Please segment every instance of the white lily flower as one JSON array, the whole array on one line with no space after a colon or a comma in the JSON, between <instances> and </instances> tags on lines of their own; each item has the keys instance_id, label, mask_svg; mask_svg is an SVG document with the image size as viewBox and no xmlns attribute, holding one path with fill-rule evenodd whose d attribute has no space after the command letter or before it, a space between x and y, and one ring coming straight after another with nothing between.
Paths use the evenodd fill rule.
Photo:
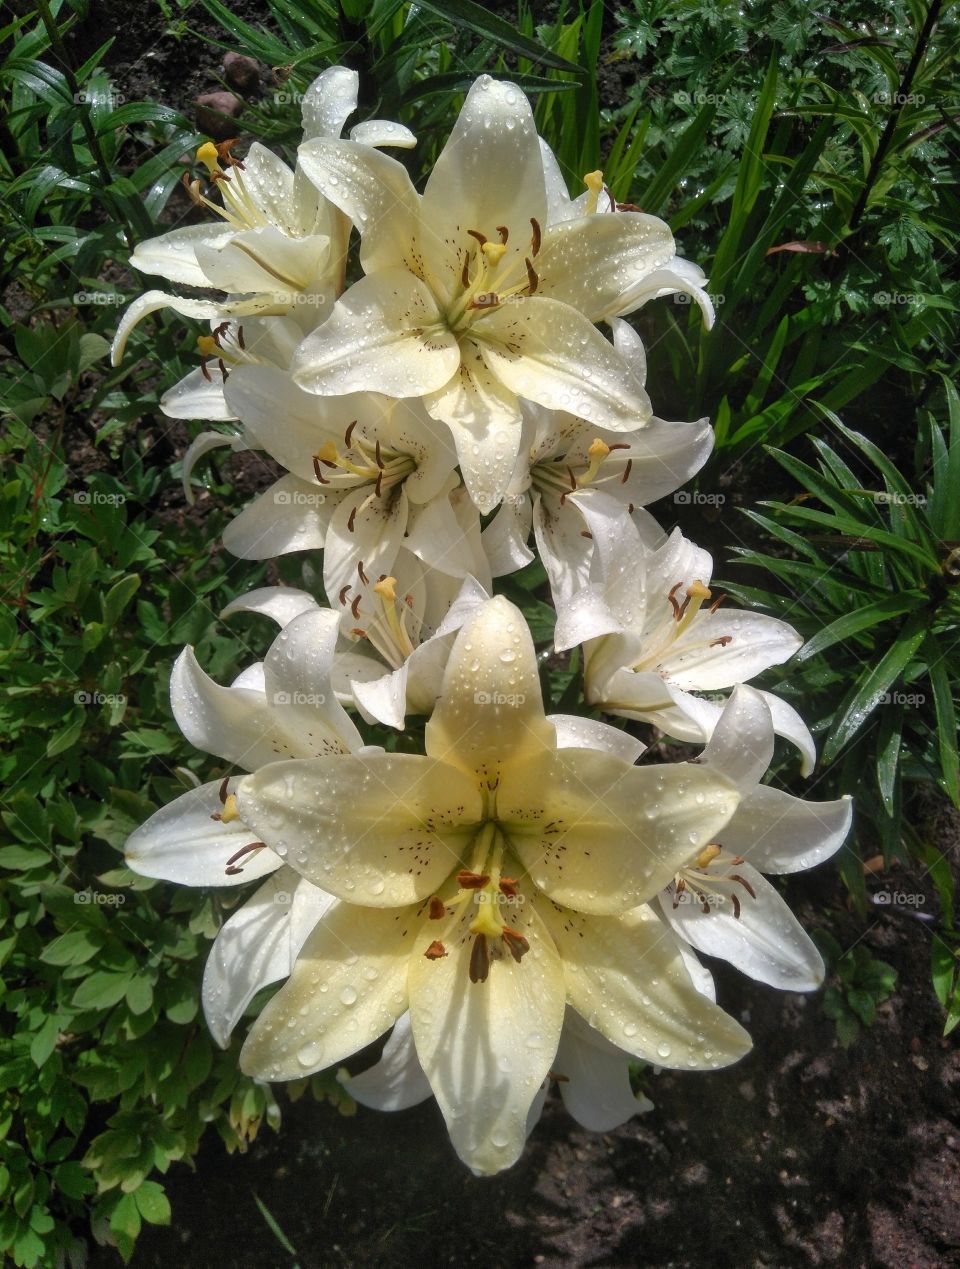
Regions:
<instances>
[{"instance_id":1,"label":"white lily flower","mask_svg":"<svg viewBox=\"0 0 960 1269\"><path fill-rule=\"evenodd\" d=\"M853 815L850 797L823 803L808 802L760 782L773 757L774 731L770 712L763 694L744 685L736 687L698 762L729 777L740 790L741 800L732 818L711 844L689 861L660 896L660 909L676 933L698 951L725 959L758 981L791 991L813 990L822 984L825 969L819 952L774 887L761 874L791 873L811 867L832 856L846 839Z\"/></svg>"},{"instance_id":2,"label":"white lily flower","mask_svg":"<svg viewBox=\"0 0 960 1269\"><path fill-rule=\"evenodd\" d=\"M664 221L635 212L581 216L551 225L540 147L529 102L516 86L482 76L472 85L456 124L420 196L401 164L373 150L358 152L333 139L321 138L303 144L298 161L325 196L351 218L362 235L360 259L367 275L346 291L325 323L305 339L294 365L299 383L321 396L371 390L401 397L422 396L429 412L452 428L465 484L482 513L492 510L506 489L520 443L520 397L551 409L567 411L613 431L632 430L650 421L650 401L620 356L594 325L618 305L620 296L674 257L674 239ZM601 177L595 172L586 178L593 194L600 195Z\"/></svg>"},{"instance_id":3,"label":"white lily flower","mask_svg":"<svg viewBox=\"0 0 960 1269\"><path fill-rule=\"evenodd\" d=\"M434 570L427 570L406 551L399 558L398 574L350 587L341 594L340 635L329 675L340 703L356 707L366 721L403 729L407 712L429 715L439 694L446 662L457 630L489 596L472 576L460 581ZM283 627L304 611L320 608L309 593L285 587L266 587L236 599L223 610L223 618L245 611L269 616Z\"/></svg>"},{"instance_id":4,"label":"white lily flower","mask_svg":"<svg viewBox=\"0 0 960 1269\"><path fill-rule=\"evenodd\" d=\"M593 545L580 505L601 493L619 502L624 519L631 516L645 540L652 543L662 535L659 527L641 509L687 482L707 460L713 447L713 434L707 418L694 423L672 423L654 418L646 427L634 432L613 433L567 414L527 405L519 457L504 500L482 537L494 577L504 575L530 562L534 556L527 543L532 526L541 560L547 570L555 605L563 602L588 584ZM624 321L614 321L614 343L642 385L645 378L645 357L639 336Z\"/></svg>"},{"instance_id":5,"label":"white lily flower","mask_svg":"<svg viewBox=\"0 0 960 1269\"><path fill-rule=\"evenodd\" d=\"M229 524L223 542L232 553L246 559L265 559L293 551L323 549L324 586L331 599L366 576L376 578L391 572L402 546L409 546L418 515L435 514L443 531L454 523L449 496L456 485L456 455L446 429L429 416L418 401L406 402L366 393L322 401L300 389L285 371L266 365L245 365L234 369L223 389L228 408L242 421L245 443L264 450L288 471ZM454 551L455 539L449 531L425 535L419 544L425 564L462 576L483 557L479 549L467 559Z\"/></svg>"},{"instance_id":6,"label":"white lily flower","mask_svg":"<svg viewBox=\"0 0 960 1269\"><path fill-rule=\"evenodd\" d=\"M196 786L159 810L129 837L125 849L127 866L139 874L195 886L228 887L267 877L268 881L224 924L211 951L204 973L203 1006L213 1036L225 1048L231 1031L254 994L265 984L287 976L303 941L332 899L301 879L240 819L230 778ZM337 699L331 677L339 621L336 614L303 603L301 591L292 596L277 596L273 610L276 619L285 614L284 628L262 662L250 666L227 688L206 676L189 647L177 658L171 680L171 703L178 726L192 745L250 772L280 756L303 757L352 753L362 748L362 738Z\"/></svg>"},{"instance_id":7,"label":"white lily flower","mask_svg":"<svg viewBox=\"0 0 960 1269\"><path fill-rule=\"evenodd\" d=\"M325 913L306 942L289 979L254 1024L241 1055L242 1069L260 1079L292 1079L338 1063L389 1029L409 1008L416 1048L459 1154L476 1172L493 1173L515 1161L523 1147L529 1110L556 1057L567 1002L618 1048L661 1065L710 1069L737 1060L750 1045L745 1031L699 992L661 921L647 904L674 875L680 862L714 838L733 813L739 796L727 778L696 766L637 768L607 751L557 748L557 732L543 713L534 647L519 610L500 597L489 601L460 629L447 665L441 697L426 730L426 756L380 752L276 763L238 781L238 813L295 871L341 901Z\"/></svg>"},{"instance_id":8,"label":"white lily flower","mask_svg":"<svg viewBox=\"0 0 960 1269\"><path fill-rule=\"evenodd\" d=\"M709 554L675 531L652 550L650 542L608 497L601 495L578 503L592 535L591 584L560 604L555 640L558 651L583 643L586 701L611 713L653 724L670 736L694 743L707 741L720 718L724 699L716 694L789 659L802 645L802 638L789 624L767 615L731 608L709 590L713 564ZM797 712L782 699L764 691L776 731L800 749L804 775L812 769L817 754L811 735ZM713 701L694 695L699 692L712 693Z\"/></svg>"},{"instance_id":9,"label":"white lily flower","mask_svg":"<svg viewBox=\"0 0 960 1269\"><path fill-rule=\"evenodd\" d=\"M651 300L672 294L684 294L694 299L701 311L706 329L711 329L715 319L715 310L706 289L707 280L702 270L692 262L675 255L662 265L637 278L611 302L602 316L606 321L634 312ZM579 218L587 214L606 214L640 210L628 204L616 204L605 185L588 189L576 198L571 198L557 159L542 137L540 142L547 196L549 226Z\"/></svg>"},{"instance_id":10,"label":"white lily flower","mask_svg":"<svg viewBox=\"0 0 960 1269\"><path fill-rule=\"evenodd\" d=\"M175 229L137 245L129 262L136 268L175 283L228 292L225 300L193 300L152 289L136 300L124 314L111 349L114 366L120 363L130 331L148 314L168 306L184 316L217 319L290 313L311 326L326 317L343 285L349 225L297 166L294 171L259 142L254 142L241 162L230 153L234 142L206 143L196 153L222 197L220 202L201 193L200 181L183 181L194 202L216 215L220 221ZM357 107L359 79L355 71L333 66L319 76L307 90L303 102L304 136L340 136L345 120ZM375 145L413 146L415 138L403 125L372 121L353 130L346 146L357 150Z\"/></svg>"}]
</instances>

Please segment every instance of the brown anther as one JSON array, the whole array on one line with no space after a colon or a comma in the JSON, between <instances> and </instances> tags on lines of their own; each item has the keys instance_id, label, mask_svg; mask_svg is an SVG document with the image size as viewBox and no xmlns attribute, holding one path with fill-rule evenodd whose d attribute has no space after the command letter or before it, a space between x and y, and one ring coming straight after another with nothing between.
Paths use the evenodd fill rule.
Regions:
<instances>
[{"instance_id":1,"label":"brown anther","mask_svg":"<svg viewBox=\"0 0 960 1269\"><path fill-rule=\"evenodd\" d=\"M218 792L219 799L222 804L226 804L228 792L229 776L228 776L223 779Z\"/></svg>"},{"instance_id":2,"label":"brown anther","mask_svg":"<svg viewBox=\"0 0 960 1269\"><path fill-rule=\"evenodd\" d=\"M339 602L341 606L346 606L346 597L352 588L349 583L341 588L339 595Z\"/></svg>"},{"instance_id":3,"label":"brown anther","mask_svg":"<svg viewBox=\"0 0 960 1269\"><path fill-rule=\"evenodd\" d=\"M230 177L225 173L221 171L215 171L210 174L210 181L215 184L220 181L224 181L230 184Z\"/></svg>"},{"instance_id":4,"label":"brown anther","mask_svg":"<svg viewBox=\"0 0 960 1269\"><path fill-rule=\"evenodd\" d=\"M459 886L463 889L470 889L468 890L481 889L487 885L490 879L488 875L475 873L466 869L461 869L457 875L457 881Z\"/></svg>"},{"instance_id":5,"label":"brown anther","mask_svg":"<svg viewBox=\"0 0 960 1269\"><path fill-rule=\"evenodd\" d=\"M584 530L580 531L580 536L586 539L591 540L594 538L591 532Z\"/></svg>"},{"instance_id":6,"label":"brown anther","mask_svg":"<svg viewBox=\"0 0 960 1269\"><path fill-rule=\"evenodd\" d=\"M503 245L507 244L509 236L509 227L502 225L496 226L497 232Z\"/></svg>"},{"instance_id":7,"label":"brown anther","mask_svg":"<svg viewBox=\"0 0 960 1269\"><path fill-rule=\"evenodd\" d=\"M351 440L353 432L357 424L357 420L353 420L347 427L344 434L344 441L345 447L349 449L351 445Z\"/></svg>"},{"instance_id":8,"label":"brown anther","mask_svg":"<svg viewBox=\"0 0 960 1269\"><path fill-rule=\"evenodd\" d=\"M381 443L378 438L375 443L375 461L378 468L383 469L384 465L381 452Z\"/></svg>"},{"instance_id":9,"label":"brown anther","mask_svg":"<svg viewBox=\"0 0 960 1269\"><path fill-rule=\"evenodd\" d=\"M221 357L218 361L218 366L224 381L226 381L229 373L225 364Z\"/></svg>"},{"instance_id":10,"label":"brown anther","mask_svg":"<svg viewBox=\"0 0 960 1269\"><path fill-rule=\"evenodd\" d=\"M319 483L324 484L331 483L323 474L321 466L321 461L316 455L312 455L312 462L315 475Z\"/></svg>"},{"instance_id":11,"label":"brown anther","mask_svg":"<svg viewBox=\"0 0 960 1269\"><path fill-rule=\"evenodd\" d=\"M628 460L621 478L621 483L625 484L629 478L632 468L633 458L628 459Z\"/></svg>"},{"instance_id":12,"label":"brown anther","mask_svg":"<svg viewBox=\"0 0 960 1269\"><path fill-rule=\"evenodd\" d=\"M362 595L358 593L357 595L351 603L351 613L355 620L359 620L359 607L362 599Z\"/></svg>"},{"instance_id":13,"label":"brown anther","mask_svg":"<svg viewBox=\"0 0 960 1269\"><path fill-rule=\"evenodd\" d=\"M630 449L630 444L625 442L617 443L610 444L607 448L609 453L618 450L626 450Z\"/></svg>"},{"instance_id":14,"label":"brown anther","mask_svg":"<svg viewBox=\"0 0 960 1269\"><path fill-rule=\"evenodd\" d=\"M228 875L237 875L243 871L243 865L236 867L237 862L245 856L265 848L265 843L257 841L246 845L238 850L226 861L225 872Z\"/></svg>"},{"instance_id":15,"label":"brown anther","mask_svg":"<svg viewBox=\"0 0 960 1269\"><path fill-rule=\"evenodd\" d=\"M238 325L236 335L238 344L241 350L245 350L245 342L242 325Z\"/></svg>"},{"instance_id":16,"label":"brown anther","mask_svg":"<svg viewBox=\"0 0 960 1269\"><path fill-rule=\"evenodd\" d=\"M358 561L357 566L358 575L362 583L366 586L369 582L369 579L364 570L362 561Z\"/></svg>"},{"instance_id":17,"label":"brown anther","mask_svg":"<svg viewBox=\"0 0 960 1269\"><path fill-rule=\"evenodd\" d=\"M377 498L381 497L382 493L383 469L381 468L378 472L375 482L374 493Z\"/></svg>"},{"instance_id":18,"label":"brown anther","mask_svg":"<svg viewBox=\"0 0 960 1269\"><path fill-rule=\"evenodd\" d=\"M568 465L565 469L571 486L571 490L576 491L578 487L577 479L572 470Z\"/></svg>"},{"instance_id":19,"label":"brown anther","mask_svg":"<svg viewBox=\"0 0 960 1269\"><path fill-rule=\"evenodd\" d=\"M352 509L348 518L347 527L349 532L354 532L355 526L355 520L358 508L357 508L356 504Z\"/></svg>"},{"instance_id":20,"label":"brown anther","mask_svg":"<svg viewBox=\"0 0 960 1269\"><path fill-rule=\"evenodd\" d=\"M728 862L733 866L739 866L745 862L745 858L741 855L738 855L731 858Z\"/></svg>"},{"instance_id":21,"label":"brown anther","mask_svg":"<svg viewBox=\"0 0 960 1269\"><path fill-rule=\"evenodd\" d=\"M208 358L205 356L201 356L200 361L200 367L202 375L208 382L212 382L212 377L207 366Z\"/></svg>"},{"instance_id":22,"label":"brown anther","mask_svg":"<svg viewBox=\"0 0 960 1269\"><path fill-rule=\"evenodd\" d=\"M233 157L231 152L233 147L239 143L239 138L232 138L219 143L215 143L215 149L220 160L230 166L235 166L244 171L244 166L241 161Z\"/></svg>"},{"instance_id":23,"label":"brown anther","mask_svg":"<svg viewBox=\"0 0 960 1269\"><path fill-rule=\"evenodd\" d=\"M528 291L531 296L536 292L539 284L539 278L532 265L530 259L525 257L524 261L526 269L528 281Z\"/></svg>"},{"instance_id":24,"label":"brown anther","mask_svg":"<svg viewBox=\"0 0 960 1269\"><path fill-rule=\"evenodd\" d=\"M461 273L461 284L465 290L469 285L469 254L467 254L464 261Z\"/></svg>"},{"instance_id":25,"label":"brown anther","mask_svg":"<svg viewBox=\"0 0 960 1269\"><path fill-rule=\"evenodd\" d=\"M520 963L524 954L529 951L529 941L522 935L508 926L504 926L501 936L515 962Z\"/></svg>"},{"instance_id":26,"label":"brown anther","mask_svg":"<svg viewBox=\"0 0 960 1269\"><path fill-rule=\"evenodd\" d=\"M229 320L225 320L212 330L212 338L219 348L221 345L221 338L229 328L230 324Z\"/></svg>"},{"instance_id":27,"label":"brown anther","mask_svg":"<svg viewBox=\"0 0 960 1269\"><path fill-rule=\"evenodd\" d=\"M741 915L741 904L739 898L736 894L731 894L730 898L733 906L735 919L739 920Z\"/></svg>"},{"instance_id":28,"label":"brown anther","mask_svg":"<svg viewBox=\"0 0 960 1269\"><path fill-rule=\"evenodd\" d=\"M537 219L531 217L530 222L532 230L531 251L532 256L535 258L539 252L541 246L542 238L541 228Z\"/></svg>"},{"instance_id":29,"label":"brown anther","mask_svg":"<svg viewBox=\"0 0 960 1269\"><path fill-rule=\"evenodd\" d=\"M448 954L443 943L438 940L434 940L426 950L424 954L427 959L436 960L444 957Z\"/></svg>"},{"instance_id":30,"label":"brown anther","mask_svg":"<svg viewBox=\"0 0 960 1269\"><path fill-rule=\"evenodd\" d=\"M729 879L742 885L753 899L756 899L756 892L752 885L740 874L729 874Z\"/></svg>"},{"instance_id":31,"label":"brown anther","mask_svg":"<svg viewBox=\"0 0 960 1269\"><path fill-rule=\"evenodd\" d=\"M184 172L182 179L182 183L188 196L195 205L202 206L203 202L200 192L200 181L195 179L191 180L188 173Z\"/></svg>"},{"instance_id":32,"label":"brown anther","mask_svg":"<svg viewBox=\"0 0 960 1269\"><path fill-rule=\"evenodd\" d=\"M364 628L357 627L353 627L350 632L353 635L358 638L367 638L367 633Z\"/></svg>"},{"instance_id":33,"label":"brown anther","mask_svg":"<svg viewBox=\"0 0 960 1269\"><path fill-rule=\"evenodd\" d=\"M704 914L709 914L712 910L709 903L702 893L700 896L702 906L701 909Z\"/></svg>"},{"instance_id":34,"label":"brown anther","mask_svg":"<svg viewBox=\"0 0 960 1269\"><path fill-rule=\"evenodd\" d=\"M476 983L486 981L489 971L489 951L486 936L480 932L475 938L471 952L469 967L469 977L471 982Z\"/></svg>"},{"instance_id":35,"label":"brown anther","mask_svg":"<svg viewBox=\"0 0 960 1269\"><path fill-rule=\"evenodd\" d=\"M510 878L501 878L499 884L499 888L502 893L511 897L516 897L518 893L519 880Z\"/></svg>"},{"instance_id":36,"label":"brown anther","mask_svg":"<svg viewBox=\"0 0 960 1269\"><path fill-rule=\"evenodd\" d=\"M635 506L632 502L628 504L628 514L632 515L635 510Z\"/></svg>"},{"instance_id":37,"label":"brown anther","mask_svg":"<svg viewBox=\"0 0 960 1269\"><path fill-rule=\"evenodd\" d=\"M635 204L631 203L616 203L615 206L617 212L642 212L642 208Z\"/></svg>"},{"instance_id":38,"label":"brown anther","mask_svg":"<svg viewBox=\"0 0 960 1269\"><path fill-rule=\"evenodd\" d=\"M428 918L434 920L442 919L446 913L446 907L442 899L437 896L432 896L429 901L428 910Z\"/></svg>"},{"instance_id":39,"label":"brown anther","mask_svg":"<svg viewBox=\"0 0 960 1269\"><path fill-rule=\"evenodd\" d=\"M725 647L732 642L732 636L723 636L713 641L708 645L711 647L718 646Z\"/></svg>"},{"instance_id":40,"label":"brown anther","mask_svg":"<svg viewBox=\"0 0 960 1269\"><path fill-rule=\"evenodd\" d=\"M549 1071L547 1077L549 1079L559 1083L566 1083L570 1082L569 1078L565 1075L552 1071Z\"/></svg>"},{"instance_id":41,"label":"brown anther","mask_svg":"<svg viewBox=\"0 0 960 1269\"><path fill-rule=\"evenodd\" d=\"M675 595L678 589L684 584L680 581L673 586L668 593L668 599L672 607L675 620L679 621L683 614L683 609L676 599Z\"/></svg>"},{"instance_id":42,"label":"brown anther","mask_svg":"<svg viewBox=\"0 0 960 1269\"><path fill-rule=\"evenodd\" d=\"M470 229L467 231L468 235L474 238L481 247L487 242L486 236L480 231Z\"/></svg>"},{"instance_id":43,"label":"brown anther","mask_svg":"<svg viewBox=\"0 0 960 1269\"><path fill-rule=\"evenodd\" d=\"M708 612L715 612L721 605L728 596L723 592L711 605Z\"/></svg>"}]
</instances>

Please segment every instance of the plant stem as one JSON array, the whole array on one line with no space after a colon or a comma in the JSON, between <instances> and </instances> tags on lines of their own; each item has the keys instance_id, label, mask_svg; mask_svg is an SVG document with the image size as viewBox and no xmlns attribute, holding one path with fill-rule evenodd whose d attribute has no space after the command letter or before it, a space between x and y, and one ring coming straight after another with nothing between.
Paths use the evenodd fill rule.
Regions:
<instances>
[{"instance_id":1,"label":"plant stem","mask_svg":"<svg viewBox=\"0 0 960 1269\"><path fill-rule=\"evenodd\" d=\"M914 79L940 15L943 0L933 0L928 10L924 24L919 34L912 58L901 80L892 111L888 119L876 151L871 162L864 185L851 217L849 228L852 232L857 228L866 209L867 202L891 143Z\"/></svg>"}]
</instances>

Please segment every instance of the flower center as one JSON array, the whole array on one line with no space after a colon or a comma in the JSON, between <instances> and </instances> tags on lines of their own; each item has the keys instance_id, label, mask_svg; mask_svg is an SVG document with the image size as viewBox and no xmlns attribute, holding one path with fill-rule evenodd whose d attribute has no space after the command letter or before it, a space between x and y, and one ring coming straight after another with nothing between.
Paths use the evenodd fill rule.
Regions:
<instances>
[{"instance_id":1,"label":"flower center","mask_svg":"<svg viewBox=\"0 0 960 1269\"><path fill-rule=\"evenodd\" d=\"M319 483L355 487L359 484L373 484L374 488L366 502L356 510L363 510L373 499L385 496L416 470L417 462L411 454L384 446L378 438L372 441L362 435L354 439L356 420L348 425L344 435L344 452L340 452L333 441L328 441L313 457L314 472Z\"/></svg>"},{"instance_id":2,"label":"flower center","mask_svg":"<svg viewBox=\"0 0 960 1269\"><path fill-rule=\"evenodd\" d=\"M741 919L741 899L736 887L742 887L752 899L756 900L756 892L750 883L741 875L735 872L719 873L710 869L714 863L735 868L745 862L742 856L721 858L723 848L714 842L705 847L691 864L679 870L670 888L673 893L673 909L687 902L698 902L704 914L708 914L715 908L729 903L732 907L734 918Z\"/></svg>"},{"instance_id":3,"label":"flower center","mask_svg":"<svg viewBox=\"0 0 960 1269\"><path fill-rule=\"evenodd\" d=\"M592 441L587 451L587 461L571 461L567 455L553 455L536 462L531 469L531 486L543 495L554 497L559 496L560 506L570 494L596 481L607 458L614 450L629 449L628 443L607 444L598 437ZM630 464L628 463L622 480L629 476Z\"/></svg>"},{"instance_id":4,"label":"flower center","mask_svg":"<svg viewBox=\"0 0 960 1269\"><path fill-rule=\"evenodd\" d=\"M472 939L468 977L472 983L486 982L492 962L507 953L519 964L529 948L529 941L508 923L504 916L511 906L522 902L517 879L503 875L505 844L503 833L494 821L487 821L481 828L475 839L471 868L460 869L456 875L458 891L447 904L437 896L430 900L428 912L432 919L441 919L472 904L475 910L468 927ZM447 953L442 944L435 939L423 954L429 959L438 959Z\"/></svg>"},{"instance_id":5,"label":"flower center","mask_svg":"<svg viewBox=\"0 0 960 1269\"><path fill-rule=\"evenodd\" d=\"M672 586L667 597L672 610L672 621L660 627L660 637L653 640L653 644L641 659L633 664L632 669L636 672L658 670L664 653L696 620L705 601L713 599L712 592L699 579L695 579L686 589L683 600L678 600L677 593L684 586L681 580ZM704 642L704 646L711 647L718 645L725 646L732 641L732 636L727 635ZM711 603L709 612L715 611L726 597L721 595ZM697 644L688 644L691 651Z\"/></svg>"},{"instance_id":6,"label":"flower center","mask_svg":"<svg viewBox=\"0 0 960 1269\"><path fill-rule=\"evenodd\" d=\"M537 219L530 218L532 234L528 255L507 247L510 230L506 225L496 227L499 241L490 241L480 230L468 229L468 235L473 241L460 250L463 259L459 289L446 313L447 326L455 333L466 331L473 322L496 309L507 300L531 296L538 288L539 278L533 263L541 246L541 230Z\"/></svg>"},{"instance_id":7,"label":"flower center","mask_svg":"<svg viewBox=\"0 0 960 1269\"><path fill-rule=\"evenodd\" d=\"M196 157L207 169L211 180L220 190L223 201L222 205L215 203L200 192L200 180L190 181L188 175L184 174L183 183L191 199L199 206L204 206L225 220L238 231L266 227L270 222L252 197L243 180L244 164L231 156L230 151L236 140L230 140L217 145L208 141L197 150ZM229 174L220 166L224 162L231 170Z\"/></svg>"},{"instance_id":8,"label":"flower center","mask_svg":"<svg viewBox=\"0 0 960 1269\"><path fill-rule=\"evenodd\" d=\"M224 383L228 376L230 368L245 364L264 364L263 359L247 350L242 325L227 320L222 322L208 335L199 336L197 340L197 348L200 355L200 368L203 375L209 382L213 381L208 362L216 361Z\"/></svg>"}]
</instances>

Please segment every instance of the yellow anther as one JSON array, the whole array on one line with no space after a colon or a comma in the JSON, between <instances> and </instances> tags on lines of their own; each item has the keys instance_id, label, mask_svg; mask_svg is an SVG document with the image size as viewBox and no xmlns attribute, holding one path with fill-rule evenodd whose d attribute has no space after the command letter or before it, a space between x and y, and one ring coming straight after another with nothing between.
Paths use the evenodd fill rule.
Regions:
<instances>
[{"instance_id":1,"label":"yellow anther","mask_svg":"<svg viewBox=\"0 0 960 1269\"><path fill-rule=\"evenodd\" d=\"M213 143L208 141L199 147L196 153L196 159L207 167L208 171L212 174L220 170L220 162L218 153L216 147Z\"/></svg>"},{"instance_id":2,"label":"yellow anther","mask_svg":"<svg viewBox=\"0 0 960 1269\"><path fill-rule=\"evenodd\" d=\"M711 843L706 846L698 856L695 862L694 867L698 869L706 869L721 852L721 847L715 843Z\"/></svg>"},{"instance_id":3,"label":"yellow anther","mask_svg":"<svg viewBox=\"0 0 960 1269\"><path fill-rule=\"evenodd\" d=\"M686 593L690 598L695 600L704 601L712 597L712 593L699 579L695 579L687 589Z\"/></svg>"},{"instance_id":4,"label":"yellow anther","mask_svg":"<svg viewBox=\"0 0 960 1269\"><path fill-rule=\"evenodd\" d=\"M374 585L374 592L387 602L392 603L396 602L396 577L388 576L383 578Z\"/></svg>"},{"instance_id":5,"label":"yellow anther","mask_svg":"<svg viewBox=\"0 0 960 1269\"><path fill-rule=\"evenodd\" d=\"M601 170L596 170L585 175L583 180L589 192L586 207L587 214L594 214L597 210L599 196L603 189L603 174Z\"/></svg>"},{"instance_id":6,"label":"yellow anther","mask_svg":"<svg viewBox=\"0 0 960 1269\"><path fill-rule=\"evenodd\" d=\"M493 268L498 264L508 249L504 243L494 243L488 241L481 245L481 250L486 260L488 267Z\"/></svg>"},{"instance_id":7,"label":"yellow anther","mask_svg":"<svg viewBox=\"0 0 960 1269\"><path fill-rule=\"evenodd\" d=\"M231 794L227 797L220 815L220 821L223 823L228 823L240 818L237 806L237 801L236 796Z\"/></svg>"},{"instance_id":8,"label":"yellow anther","mask_svg":"<svg viewBox=\"0 0 960 1269\"><path fill-rule=\"evenodd\" d=\"M603 462L610 452L610 448L601 438L595 438L591 443L587 452L590 462L588 468L578 479L578 485L584 485L593 480Z\"/></svg>"}]
</instances>

